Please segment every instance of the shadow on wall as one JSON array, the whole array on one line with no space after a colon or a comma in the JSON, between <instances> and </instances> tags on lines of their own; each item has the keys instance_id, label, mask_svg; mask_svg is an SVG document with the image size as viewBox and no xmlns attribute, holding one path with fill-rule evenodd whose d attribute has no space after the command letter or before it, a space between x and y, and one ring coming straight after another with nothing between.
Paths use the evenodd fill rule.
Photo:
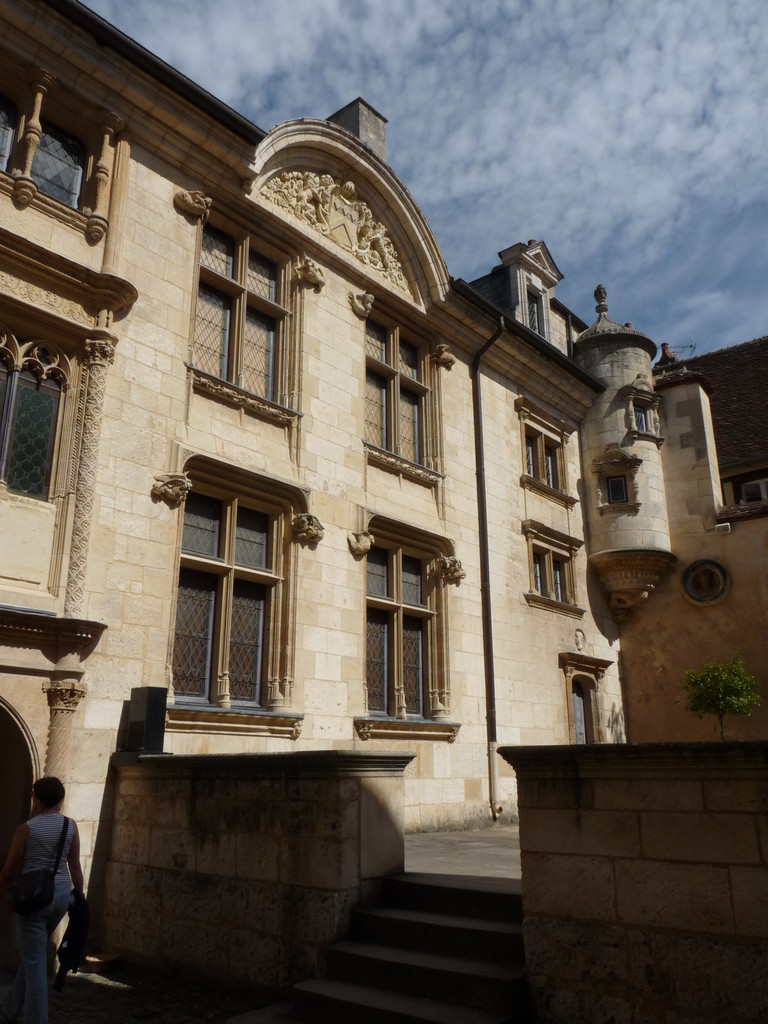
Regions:
<instances>
[{"instance_id":1,"label":"shadow on wall","mask_svg":"<svg viewBox=\"0 0 768 1024\"><path fill-rule=\"evenodd\" d=\"M282 754L179 756L118 755L113 759L114 789L109 846L104 865L98 926L103 941L111 949L153 958L158 964L271 990L284 990L297 981L326 973L326 948L346 932L354 907L377 898L381 877L404 869L404 770L414 755L362 753L351 751L306 751Z\"/></svg>"}]
</instances>

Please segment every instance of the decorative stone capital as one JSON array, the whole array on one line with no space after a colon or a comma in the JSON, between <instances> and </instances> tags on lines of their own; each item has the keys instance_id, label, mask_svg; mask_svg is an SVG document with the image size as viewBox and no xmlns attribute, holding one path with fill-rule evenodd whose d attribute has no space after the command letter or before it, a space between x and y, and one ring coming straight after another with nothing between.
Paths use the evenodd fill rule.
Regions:
<instances>
[{"instance_id":1,"label":"decorative stone capital","mask_svg":"<svg viewBox=\"0 0 768 1024\"><path fill-rule=\"evenodd\" d=\"M53 712L60 712L71 713L75 711L81 700L85 696L86 690L85 686L78 680L58 681L52 680L43 686L49 708Z\"/></svg>"},{"instance_id":2,"label":"decorative stone capital","mask_svg":"<svg viewBox=\"0 0 768 1024\"><path fill-rule=\"evenodd\" d=\"M87 363L91 366L105 366L110 365L114 362L115 354L115 343L108 338L92 338L86 340L84 344Z\"/></svg>"},{"instance_id":3,"label":"decorative stone capital","mask_svg":"<svg viewBox=\"0 0 768 1024\"><path fill-rule=\"evenodd\" d=\"M308 513L300 513L295 516L292 522L292 527L294 538L303 543L315 544L324 538L324 528L317 517Z\"/></svg>"},{"instance_id":4,"label":"decorative stone capital","mask_svg":"<svg viewBox=\"0 0 768 1024\"><path fill-rule=\"evenodd\" d=\"M447 344L443 343L437 346L433 357L435 364L450 371L456 361L455 357Z\"/></svg>"},{"instance_id":5,"label":"decorative stone capital","mask_svg":"<svg viewBox=\"0 0 768 1024\"><path fill-rule=\"evenodd\" d=\"M374 535L367 531L362 531L358 532L349 532L347 536L348 545L351 553L356 557L361 557L367 554L370 549L375 542Z\"/></svg>"},{"instance_id":6,"label":"decorative stone capital","mask_svg":"<svg viewBox=\"0 0 768 1024\"><path fill-rule=\"evenodd\" d=\"M317 293L325 286L325 279L323 269L314 261L308 257L296 257L294 261L294 267L298 281L303 284L312 286Z\"/></svg>"},{"instance_id":7,"label":"decorative stone capital","mask_svg":"<svg viewBox=\"0 0 768 1024\"><path fill-rule=\"evenodd\" d=\"M444 582L449 583L458 583L466 577L466 573L463 569L461 562L454 556L440 555L438 563L441 576Z\"/></svg>"},{"instance_id":8,"label":"decorative stone capital","mask_svg":"<svg viewBox=\"0 0 768 1024\"><path fill-rule=\"evenodd\" d=\"M177 210L190 216L199 218L202 224L205 224L208 219L213 200L201 191L196 191L178 190L174 196L174 205Z\"/></svg>"},{"instance_id":9,"label":"decorative stone capital","mask_svg":"<svg viewBox=\"0 0 768 1024\"><path fill-rule=\"evenodd\" d=\"M125 127L125 121L120 115L113 111L105 110L101 110L99 117L99 127L102 133L111 137L122 131Z\"/></svg>"},{"instance_id":10,"label":"decorative stone capital","mask_svg":"<svg viewBox=\"0 0 768 1024\"><path fill-rule=\"evenodd\" d=\"M155 477L155 482L151 489L152 500L165 502L170 508L176 508L183 503L192 487L192 483L186 473L172 473Z\"/></svg>"},{"instance_id":11,"label":"decorative stone capital","mask_svg":"<svg viewBox=\"0 0 768 1024\"><path fill-rule=\"evenodd\" d=\"M366 319L371 311L375 298L372 293L364 292L355 294L350 292L348 296L350 305L355 315L362 319Z\"/></svg>"}]
</instances>

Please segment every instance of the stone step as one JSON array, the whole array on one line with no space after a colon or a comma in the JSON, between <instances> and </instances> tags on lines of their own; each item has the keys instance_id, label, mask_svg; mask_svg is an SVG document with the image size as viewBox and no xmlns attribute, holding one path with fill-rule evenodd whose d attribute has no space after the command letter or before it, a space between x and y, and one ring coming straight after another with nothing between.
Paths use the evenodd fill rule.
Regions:
<instances>
[{"instance_id":1,"label":"stone step","mask_svg":"<svg viewBox=\"0 0 768 1024\"><path fill-rule=\"evenodd\" d=\"M421 997L492 1010L508 1010L512 1006L525 1004L527 997L526 979L522 967L515 969L496 963L428 951L422 951L350 941L336 943L330 951L330 976L335 980L353 982L358 985L380 986L385 978L387 988L399 992L412 992Z\"/></svg>"},{"instance_id":2,"label":"stone step","mask_svg":"<svg viewBox=\"0 0 768 1024\"><path fill-rule=\"evenodd\" d=\"M292 993L294 1012L302 1020L316 1024L327 1022L335 1024L524 1024L528 1019L509 1010L503 1012L458 1005L448 1002L335 980L321 979L295 985Z\"/></svg>"},{"instance_id":3,"label":"stone step","mask_svg":"<svg viewBox=\"0 0 768 1024\"><path fill-rule=\"evenodd\" d=\"M410 949L422 949L508 964L523 963L524 957L522 923L510 922L463 916L447 913L376 906L356 910L353 915L351 933L355 939Z\"/></svg>"},{"instance_id":4,"label":"stone step","mask_svg":"<svg viewBox=\"0 0 768 1024\"><path fill-rule=\"evenodd\" d=\"M405 873L385 878L382 889L382 905L404 907L438 913L445 912L455 916L465 916L510 922L522 922L522 902L520 881L516 879L492 879L470 876L451 876L414 873Z\"/></svg>"}]
</instances>

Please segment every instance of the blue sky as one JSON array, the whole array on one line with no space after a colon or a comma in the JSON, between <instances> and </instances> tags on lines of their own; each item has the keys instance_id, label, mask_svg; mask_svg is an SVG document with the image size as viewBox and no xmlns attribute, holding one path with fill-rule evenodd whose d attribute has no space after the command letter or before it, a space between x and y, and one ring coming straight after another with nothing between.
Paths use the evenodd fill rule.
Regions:
<instances>
[{"instance_id":1,"label":"blue sky","mask_svg":"<svg viewBox=\"0 0 768 1024\"><path fill-rule=\"evenodd\" d=\"M608 291L609 315L679 349L695 342L697 354L768 334L768 149L765 138L768 89L768 8L759 0L419 0L167 0L87 0L92 9L264 129L296 117L325 117L360 94L387 118L387 160L424 211L453 276L471 280L498 263L498 251L521 240L544 239L564 276L557 296L590 324L594 318L593 288L601 281Z\"/></svg>"}]
</instances>

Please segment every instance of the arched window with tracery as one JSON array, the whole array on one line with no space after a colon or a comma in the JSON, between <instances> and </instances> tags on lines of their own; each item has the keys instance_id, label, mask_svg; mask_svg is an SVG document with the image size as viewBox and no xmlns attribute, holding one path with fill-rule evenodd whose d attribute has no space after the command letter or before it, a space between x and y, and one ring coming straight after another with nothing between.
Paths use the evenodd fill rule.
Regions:
<instances>
[{"instance_id":1,"label":"arched window with tracery","mask_svg":"<svg viewBox=\"0 0 768 1024\"><path fill-rule=\"evenodd\" d=\"M0 481L10 492L47 500L49 491L62 393L68 382L68 360L56 347L40 341L19 342L12 333L0 331Z\"/></svg>"}]
</instances>

